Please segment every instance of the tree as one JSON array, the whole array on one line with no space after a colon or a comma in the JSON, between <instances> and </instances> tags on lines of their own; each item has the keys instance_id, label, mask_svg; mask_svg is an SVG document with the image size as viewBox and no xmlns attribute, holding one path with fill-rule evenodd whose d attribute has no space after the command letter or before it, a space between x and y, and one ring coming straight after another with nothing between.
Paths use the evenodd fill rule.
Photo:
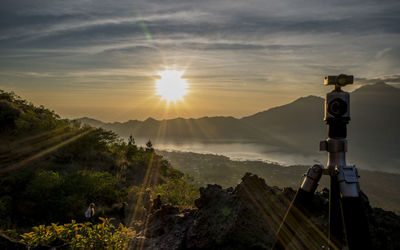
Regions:
<instances>
[{"instance_id":1,"label":"tree","mask_svg":"<svg viewBox=\"0 0 400 250\"><path fill-rule=\"evenodd\" d=\"M133 136L132 133L129 137L128 143L128 147L129 146L135 145L135 141Z\"/></svg>"},{"instance_id":2,"label":"tree","mask_svg":"<svg viewBox=\"0 0 400 250\"><path fill-rule=\"evenodd\" d=\"M150 139L146 144L146 151L154 151L152 142L151 141Z\"/></svg>"},{"instance_id":3,"label":"tree","mask_svg":"<svg viewBox=\"0 0 400 250\"><path fill-rule=\"evenodd\" d=\"M3 131L15 129L16 125L15 120L19 117L21 112L20 111L17 107L10 102L2 100L0 100L0 131Z\"/></svg>"},{"instance_id":4,"label":"tree","mask_svg":"<svg viewBox=\"0 0 400 250\"><path fill-rule=\"evenodd\" d=\"M132 134L129 136L128 143L126 151L126 156L128 159L132 159L132 157L136 154L137 150L137 146L135 145L135 141L133 136L132 135Z\"/></svg>"}]
</instances>

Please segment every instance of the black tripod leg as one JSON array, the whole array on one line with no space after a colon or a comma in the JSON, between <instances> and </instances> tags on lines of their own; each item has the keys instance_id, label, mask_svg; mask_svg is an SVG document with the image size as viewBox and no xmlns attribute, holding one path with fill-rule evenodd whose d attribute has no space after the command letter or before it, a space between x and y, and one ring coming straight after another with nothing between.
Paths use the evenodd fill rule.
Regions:
<instances>
[{"instance_id":1,"label":"black tripod leg","mask_svg":"<svg viewBox=\"0 0 400 250\"><path fill-rule=\"evenodd\" d=\"M313 193L307 192L300 188L299 188L283 219L282 223L279 228L276 235L276 240L274 245L272 249L285 249L291 242L294 236L299 234L302 226L305 226L305 221L308 216L308 211L307 206L309 206L313 197ZM307 249L307 246L303 245L299 247L302 248Z\"/></svg>"},{"instance_id":2,"label":"black tripod leg","mask_svg":"<svg viewBox=\"0 0 400 250\"><path fill-rule=\"evenodd\" d=\"M350 250L359 249L372 249L367 217L365 211L362 201L360 197L343 197L341 201L342 210L344 223L347 243Z\"/></svg>"},{"instance_id":3,"label":"black tripod leg","mask_svg":"<svg viewBox=\"0 0 400 250\"><path fill-rule=\"evenodd\" d=\"M343 244L344 235L343 232L343 226L341 210L340 203L340 191L336 176L331 176L330 181L329 214L329 228L328 237L330 246L336 246L334 247L340 249Z\"/></svg>"}]
</instances>

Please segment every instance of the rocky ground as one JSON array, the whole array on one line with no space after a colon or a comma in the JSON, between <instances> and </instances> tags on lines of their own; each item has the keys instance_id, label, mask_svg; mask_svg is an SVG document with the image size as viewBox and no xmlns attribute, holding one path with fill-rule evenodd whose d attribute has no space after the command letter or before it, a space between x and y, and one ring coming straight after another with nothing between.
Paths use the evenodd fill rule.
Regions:
<instances>
[{"instance_id":1,"label":"rocky ground","mask_svg":"<svg viewBox=\"0 0 400 250\"><path fill-rule=\"evenodd\" d=\"M268 186L264 180L255 175L248 173L242 178L242 182L234 188L224 189L217 185L209 185L205 188L200 189L201 196L196 202L196 209L190 209L181 211L177 208L166 204L159 209L151 213L146 222L145 227L132 242L130 249L269 249L274 245L275 233L289 205L295 194L295 190L288 188L281 189ZM371 208L366 198L365 207L369 220L372 245L372 249L400 249L400 217L394 213L377 208ZM325 234L328 226L328 190L316 194L313 202L310 220L315 224L320 232Z\"/></svg>"},{"instance_id":2,"label":"rocky ground","mask_svg":"<svg viewBox=\"0 0 400 250\"><path fill-rule=\"evenodd\" d=\"M181 249L270 249L274 244L276 232L288 207L296 192L290 188L269 187L264 180L256 175L248 173L242 179L241 183L234 188L224 189L217 185L210 185L200 189L200 198L195 202L196 208L181 211L176 207L166 204L162 205L160 209L155 210L148 216L143 228L130 243L129 249L164 249L168 250ZM400 217L392 212L377 208L371 208L366 197L365 200L365 208L369 221L372 245L371 249L400 249ZM309 213L312 215L308 218L322 236L327 233L328 221L328 189L315 194ZM5 235L0 235L0 249L23 249L25 246L9 239ZM321 249L324 243L321 242L317 249Z\"/></svg>"}]
</instances>

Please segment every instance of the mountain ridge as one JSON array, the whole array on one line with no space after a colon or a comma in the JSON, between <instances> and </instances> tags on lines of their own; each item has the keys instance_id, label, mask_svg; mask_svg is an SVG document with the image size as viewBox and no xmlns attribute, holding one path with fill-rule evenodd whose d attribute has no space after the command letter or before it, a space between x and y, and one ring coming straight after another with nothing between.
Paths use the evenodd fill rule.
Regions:
<instances>
[{"instance_id":1,"label":"mountain ridge","mask_svg":"<svg viewBox=\"0 0 400 250\"><path fill-rule=\"evenodd\" d=\"M126 121L104 122L98 119L93 118L85 116L84 117L76 118L73 120L87 121L85 120L99 122L106 124L116 124L114 123L120 124L132 122L144 122L148 120L154 120L159 122L179 119L188 120L198 120L208 118L232 118L236 120L241 120L261 113L266 112L288 105L307 99L324 100L324 98L317 96L313 95L309 95L304 97L300 97L286 104L275 106L255 113L250 115L246 115L240 118L235 117L231 116L204 116L196 118L192 117L187 118L179 117L167 119L156 119L152 117L149 117L144 120L132 119ZM380 90L389 90L393 91L400 92L400 88L395 87L384 82L384 81L380 81L372 84L363 85L349 93L353 94L358 93L365 90L372 90L376 91L378 86Z\"/></svg>"},{"instance_id":2,"label":"mountain ridge","mask_svg":"<svg viewBox=\"0 0 400 250\"><path fill-rule=\"evenodd\" d=\"M287 104L271 108L242 118L226 117L207 117L192 119L177 118L159 121L154 119L129 123L119 123L115 126L111 123L94 123L90 120L80 119L81 123L88 123L93 126L98 126L115 131L123 137L127 137L132 133L135 137L150 139L156 143L194 142L211 143L231 142L263 144L281 148L283 150L309 155L318 153L318 142L327 137L326 125L323 120L324 112L324 99L311 95L306 97L301 97ZM399 137L400 118L397 113L400 108L400 89L381 82L375 84L362 86L351 93L351 120L348 127L351 160L356 160L365 168L400 172L398 166L400 162L400 153L396 143Z\"/></svg>"}]
</instances>

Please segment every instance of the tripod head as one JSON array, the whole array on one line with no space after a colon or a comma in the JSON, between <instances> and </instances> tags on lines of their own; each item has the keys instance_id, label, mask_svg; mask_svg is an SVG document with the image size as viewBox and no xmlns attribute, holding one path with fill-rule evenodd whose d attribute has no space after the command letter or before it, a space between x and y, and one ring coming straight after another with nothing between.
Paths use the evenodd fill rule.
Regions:
<instances>
[{"instance_id":1,"label":"tripod head","mask_svg":"<svg viewBox=\"0 0 400 250\"><path fill-rule=\"evenodd\" d=\"M353 75L349 75L341 74L337 76L326 76L324 80L324 85L335 85L335 89L338 88L343 87L349 84L353 84L354 80L354 79Z\"/></svg>"},{"instance_id":2,"label":"tripod head","mask_svg":"<svg viewBox=\"0 0 400 250\"><path fill-rule=\"evenodd\" d=\"M324 119L328 126L328 136L331 138L345 138L347 135L346 126L350 120L350 98L349 93L341 90L340 88L353 83L354 79L353 75L346 75L342 74L337 76L326 76L324 80L324 85L334 85L335 87L333 91L327 94L325 101L325 114Z\"/></svg>"}]
</instances>

